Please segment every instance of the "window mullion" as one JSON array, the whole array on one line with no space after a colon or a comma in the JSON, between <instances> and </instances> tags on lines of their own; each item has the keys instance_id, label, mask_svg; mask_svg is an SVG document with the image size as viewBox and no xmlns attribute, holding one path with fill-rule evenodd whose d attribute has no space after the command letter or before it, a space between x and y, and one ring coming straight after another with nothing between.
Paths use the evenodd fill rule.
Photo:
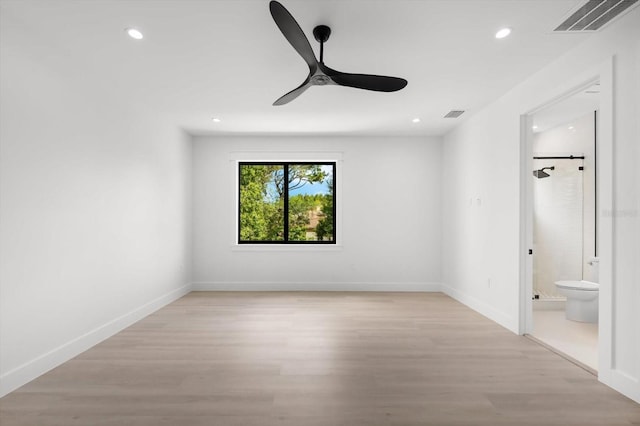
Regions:
<instances>
[{"instance_id":1,"label":"window mullion","mask_svg":"<svg viewBox=\"0 0 640 426\"><path fill-rule=\"evenodd\" d=\"M283 164L284 172L283 182L284 212L284 234L283 239L285 243L289 243L289 166L288 162Z\"/></svg>"}]
</instances>

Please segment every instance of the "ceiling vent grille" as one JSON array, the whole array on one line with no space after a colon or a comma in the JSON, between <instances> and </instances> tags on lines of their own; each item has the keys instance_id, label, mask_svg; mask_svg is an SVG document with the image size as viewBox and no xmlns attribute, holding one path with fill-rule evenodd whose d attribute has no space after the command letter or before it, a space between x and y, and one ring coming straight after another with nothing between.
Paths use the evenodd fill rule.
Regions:
<instances>
[{"instance_id":1,"label":"ceiling vent grille","mask_svg":"<svg viewBox=\"0 0 640 426\"><path fill-rule=\"evenodd\" d=\"M589 0L557 27L554 31L559 32L567 32L596 31L638 2L638 0Z\"/></svg>"},{"instance_id":2,"label":"ceiling vent grille","mask_svg":"<svg viewBox=\"0 0 640 426\"><path fill-rule=\"evenodd\" d=\"M451 111L447 113L444 117L445 118L456 118L463 114L466 111L460 110L451 110Z\"/></svg>"}]
</instances>

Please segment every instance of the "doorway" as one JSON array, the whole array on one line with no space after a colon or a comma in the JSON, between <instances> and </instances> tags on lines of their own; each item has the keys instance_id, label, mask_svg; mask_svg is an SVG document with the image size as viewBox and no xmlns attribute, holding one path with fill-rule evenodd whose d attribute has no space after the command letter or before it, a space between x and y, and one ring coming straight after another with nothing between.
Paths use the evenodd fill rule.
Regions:
<instances>
[{"instance_id":1,"label":"doorway","mask_svg":"<svg viewBox=\"0 0 640 426\"><path fill-rule=\"evenodd\" d=\"M612 234L611 221L602 216L611 209L612 143L612 83L611 63L604 63L598 74L566 90L522 116L521 159L521 241L520 332L530 336L600 376L611 371L611 357L612 319L611 290ZM574 318L568 319L567 294L556 283L565 281L580 282L597 282L599 286L596 304L598 317L593 323ZM578 140L577 135L590 133L590 145Z\"/></svg>"},{"instance_id":2,"label":"doorway","mask_svg":"<svg viewBox=\"0 0 640 426\"><path fill-rule=\"evenodd\" d=\"M533 115L533 168L532 172L533 204L533 258L532 327L530 335L586 366L592 371L597 371L598 347L598 304L599 288L595 206L597 197L595 184L597 159L596 154L597 111L599 107L599 82L582 91Z\"/></svg>"}]
</instances>

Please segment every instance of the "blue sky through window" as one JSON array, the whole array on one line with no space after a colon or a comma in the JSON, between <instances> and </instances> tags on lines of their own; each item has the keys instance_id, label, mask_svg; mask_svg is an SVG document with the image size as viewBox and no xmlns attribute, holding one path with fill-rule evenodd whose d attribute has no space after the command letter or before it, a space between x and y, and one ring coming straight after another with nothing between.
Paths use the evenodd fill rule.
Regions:
<instances>
[{"instance_id":1,"label":"blue sky through window","mask_svg":"<svg viewBox=\"0 0 640 426\"><path fill-rule=\"evenodd\" d=\"M333 180L333 165L322 165L320 169L327 173L327 177L323 182L311 183L305 183L304 185L289 192L289 196L302 195L330 194L329 182ZM267 184L267 192L264 199L267 202L275 202L278 198L278 192L276 188L275 182L272 181ZM278 174L282 175L283 169L278 170Z\"/></svg>"},{"instance_id":2,"label":"blue sky through window","mask_svg":"<svg viewBox=\"0 0 640 426\"><path fill-rule=\"evenodd\" d=\"M321 168L327 174L327 178L321 183L307 183L301 187L293 190L288 193L291 195L298 195L302 194L306 195L329 194L329 182L333 180L333 165L322 165Z\"/></svg>"}]
</instances>

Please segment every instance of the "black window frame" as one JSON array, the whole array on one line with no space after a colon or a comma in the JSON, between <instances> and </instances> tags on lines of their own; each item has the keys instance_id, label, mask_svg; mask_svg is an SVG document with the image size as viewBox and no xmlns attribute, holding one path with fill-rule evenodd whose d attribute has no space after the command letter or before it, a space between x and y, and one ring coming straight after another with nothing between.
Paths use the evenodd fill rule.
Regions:
<instances>
[{"instance_id":1,"label":"black window frame","mask_svg":"<svg viewBox=\"0 0 640 426\"><path fill-rule=\"evenodd\" d=\"M336 208L337 201L336 192L336 184L337 180L336 171L336 161L240 161L238 163L237 180L238 184L237 195L237 244L241 245L250 244L291 245L333 245L337 244ZM270 166L283 166L284 176L288 176L289 165L311 165L332 166L333 188L333 224L333 240L327 241L319 240L289 241L289 184L288 179L284 180L285 185L284 192L283 208L284 222L284 240L241 240L241 212L240 195L241 169L243 165Z\"/></svg>"}]
</instances>

